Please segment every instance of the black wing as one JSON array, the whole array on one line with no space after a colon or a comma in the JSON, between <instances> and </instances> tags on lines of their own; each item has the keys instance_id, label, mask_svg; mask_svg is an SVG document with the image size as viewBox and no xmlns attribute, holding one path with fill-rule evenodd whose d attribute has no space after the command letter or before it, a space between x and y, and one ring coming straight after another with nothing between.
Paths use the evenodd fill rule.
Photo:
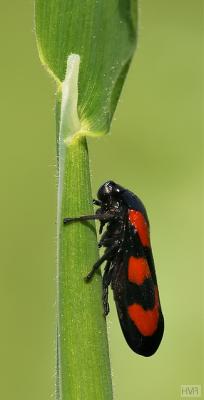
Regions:
<instances>
[{"instance_id":1,"label":"black wing","mask_svg":"<svg viewBox=\"0 0 204 400\"><path fill-rule=\"evenodd\" d=\"M151 247L147 248L142 245L138 234L128 222L127 224L123 249L114 260L113 265L112 287L116 304L118 316L124 336L128 344L133 351L144 356L150 356L155 353L162 339L164 328L164 321L160 304L153 257Z\"/></svg>"},{"instance_id":2,"label":"black wing","mask_svg":"<svg viewBox=\"0 0 204 400\"><path fill-rule=\"evenodd\" d=\"M124 189L121 193L120 195L124 203L127 207L129 209L133 209L139 211L143 214L145 218L149 225L149 223L148 218L145 206L144 205L140 199L140 198L130 191L126 189Z\"/></svg>"}]
</instances>

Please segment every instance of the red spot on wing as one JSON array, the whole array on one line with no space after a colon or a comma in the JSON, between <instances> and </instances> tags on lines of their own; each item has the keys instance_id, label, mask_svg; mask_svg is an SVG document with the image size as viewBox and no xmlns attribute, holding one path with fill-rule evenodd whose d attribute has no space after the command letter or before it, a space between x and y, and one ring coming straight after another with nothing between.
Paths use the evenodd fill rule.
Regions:
<instances>
[{"instance_id":1,"label":"red spot on wing","mask_svg":"<svg viewBox=\"0 0 204 400\"><path fill-rule=\"evenodd\" d=\"M146 220L141 212L137 211L131 209L130 211L129 209L129 220L134 227L137 231L139 235L139 237L143 246L145 246L149 247L150 245L149 228L148 224Z\"/></svg>"},{"instance_id":2,"label":"red spot on wing","mask_svg":"<svg viewBox=\"0 0 204 400\"><path fill-rule=\"evenodd\" d=\"M128 267L128 280L133 283L135 283L139 285L142 285L145 279L150 277L151 276L149 267L146 259L144 258L137 258L132 256L129 258Z\"/></svg>"},{"instance_id":3,"label":"red spot on wing","mask_svg":"<svg viewBox=\"0 0 204 400\"><path fill-rule=\"evenodd\" d=\"M156 287L155 288L155 304L153 309L149 310L144 310L144 308L139 304L135 303L129 306L128 307L128 312L129 316L136 326L137 328L143 336L152 336L157 329L158 322L159 318L159 302L158 291Z\"/></svg>"}]
</instances>

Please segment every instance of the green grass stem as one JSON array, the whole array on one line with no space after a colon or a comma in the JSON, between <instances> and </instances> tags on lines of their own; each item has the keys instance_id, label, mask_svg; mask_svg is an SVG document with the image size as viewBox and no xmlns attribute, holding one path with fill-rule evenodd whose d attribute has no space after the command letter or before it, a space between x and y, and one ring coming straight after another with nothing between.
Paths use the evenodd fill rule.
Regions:
<instances>
[{"instance_id":1,"label":"green grass stem","mask_svg":"<svg viewBox=\"0 0 204 400\"><path fill-rule=\"evenodd\" d=\"M86 137L80 136L64 147L64 167L59 170L59 190L58 217L58 346L59 386L60 400L112 400L112 392L110 366L106 330L106 324L103 314L101 298L101 278L98 273L91 283L85 283L84 278L98 257L95 226L94 222L74 223L64 226L63 217L93 213L88 154ZM60 165L63 160L60 156Z\"/></svg>"}]
</instances>

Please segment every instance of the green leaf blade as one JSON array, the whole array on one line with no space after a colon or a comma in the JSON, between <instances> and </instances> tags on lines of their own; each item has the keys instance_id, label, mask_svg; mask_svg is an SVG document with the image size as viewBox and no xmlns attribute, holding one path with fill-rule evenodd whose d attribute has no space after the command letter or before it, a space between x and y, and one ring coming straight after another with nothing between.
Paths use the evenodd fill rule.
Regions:
<instances>
[{"instance_id":1,"label":"green leaf blade","mask_svg":"<svg viewBox=\"0 0 204 400\"><path fill-rule=\"evenodd\" d=\"M118 99L136 44L136 23L137 17L136 0L55 0L47 1L36 0L36 32L39 51L43 62L59 83L64 80L66 68L67 58L70 54L74 53L80 56L78 111L83 133L92 135L105 133L109 131L112 118ZM48 27L44 22L47 21Z\"/></svg>"}]
</instances>

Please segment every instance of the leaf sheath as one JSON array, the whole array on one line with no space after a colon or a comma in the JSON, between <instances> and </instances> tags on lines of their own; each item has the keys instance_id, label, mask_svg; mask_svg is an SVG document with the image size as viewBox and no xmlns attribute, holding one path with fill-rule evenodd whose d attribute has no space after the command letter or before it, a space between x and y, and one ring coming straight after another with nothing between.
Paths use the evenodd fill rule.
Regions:
<instances>
[{"instance_id":1,"label":"leaf sheath","mask_svg":"<svg viewBox=\"0 0 204 400\"><path fill-rule=\"evenodd\" d=\"M59 174L59 194L60 201L58 205L58 347L58 356L60 391L61 395L60 400L112 400L111 378L105 320L103 316L101 297L101 280L100 275L95 276L91 283L85 283L83 278L87 274L98 257L95 226L94 222L78 223L73 223L63 226L63 218L67 216L75 216L93 213L87 145L85 137L80 136L64 148L64 165Z\"/></svg>"}]
</instances>

